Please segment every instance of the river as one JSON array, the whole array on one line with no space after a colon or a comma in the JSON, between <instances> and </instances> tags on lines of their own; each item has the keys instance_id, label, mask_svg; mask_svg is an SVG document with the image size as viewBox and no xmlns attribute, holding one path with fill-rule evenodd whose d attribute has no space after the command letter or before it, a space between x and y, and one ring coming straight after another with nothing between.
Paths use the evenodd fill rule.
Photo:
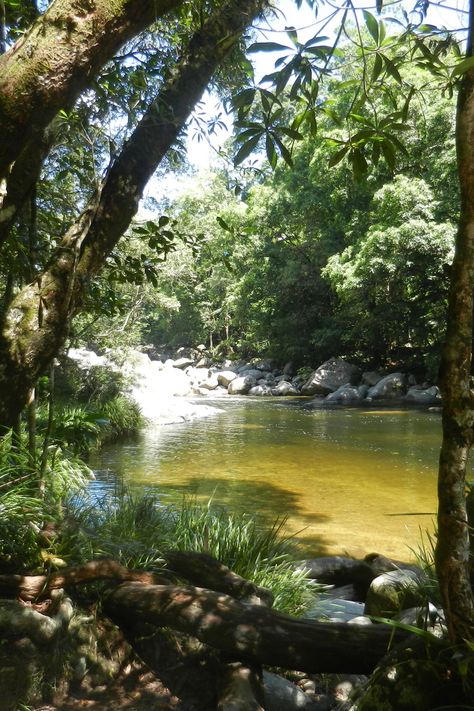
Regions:
<instances>
[{"instance_id":1,"label":"river","mask_svg":"<svg viewBox=\"0 0 474 711\"><path fill-rule=\"evenodd\" d=\"M436 506L436 472L441 428L439 414L411 409L308 409L297 399L267 399L243 397L205 401L223 409L221 414L187 423L145 428L138 440L109 446L94 455L92 466L96 472L95 489L101 492L121 478L130 487L152 488L159 491L164 503L178 503L187 494L206 502L211 498L215 503L242 512L253 512L269 520L283 516L288 517L287 531L300 539L309 555L343 553L358 556L374 551L404 559L412 557L411 551L419 546L423 531L433 531Z\"/></svg>"}]
</instances>

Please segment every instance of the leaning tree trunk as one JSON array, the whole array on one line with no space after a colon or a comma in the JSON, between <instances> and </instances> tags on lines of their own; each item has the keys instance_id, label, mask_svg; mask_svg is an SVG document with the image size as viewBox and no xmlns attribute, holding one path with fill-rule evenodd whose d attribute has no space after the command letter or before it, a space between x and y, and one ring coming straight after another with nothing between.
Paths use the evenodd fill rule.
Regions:
<instances>
[{"instance_id":1,"label":"leaning tree trunk","mask_svg":"<svg viewBox=\"0 0 474 711\"><path fill-rule=\"evenodd\" d=\"M458 98L456 130L458 169L461 195L461 213L452 270L446 339L441 362L440 382L443 398L443 439L440 457L438 487L438 539L436 553L436 566L450 637L455 642L474 639L474 601L469 572L469 530L466 511L466 469L474 434L474 393L471 388L473 321L474 251L474 68L463 75ZM474 0L470 2L470 35L466 56L473 56L472 43Z\"/></svg>"},{"instance_id":2,"label":"leaning tree trunk","mask_svg":"<svg viewBox=\"0 0 474 711\"><path fill-rule=\"evenodd\" d=\"M110 168L98 195L93 198L82 215L63 238L48 269L16 296L5 314L0 335L0 427L11 427L26 404L29 390L58 353L65 342L71 317L78 311L90 278L101 269L106 259L128 227L136 211L145 186L178 136L217 68L238 40L243 30L268 6L268 0L228 0L202 24L192 37L186 51L170 73L170 77L149 107Z\"/></svg>"},{"instance_id":3,"label":"leaning tree trunk","mask_svg":"<svg viewBox=\"0 0 474 711\"><path fill-rule=\"evenodd\" d=\"M72 103L91 82L99 70L123 44L170 10L182 4L181 0L96 0L82 4L76 0L54 0L47 10L0 60L0 124L2 128L0 139L0 178L5 177L11 164L31 139L40 135L59 110Z\"/></svg>"}]
</instances>

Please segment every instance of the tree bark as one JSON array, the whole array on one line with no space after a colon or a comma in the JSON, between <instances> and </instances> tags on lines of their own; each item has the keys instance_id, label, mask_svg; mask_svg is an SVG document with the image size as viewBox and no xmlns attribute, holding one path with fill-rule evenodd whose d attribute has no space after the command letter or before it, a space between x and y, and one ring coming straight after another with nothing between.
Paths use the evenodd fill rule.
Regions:
<instances>
[{"instance_id":1,"label":"tree bark","mask_svg":"<svg viewBox=\"0 0 474 711\"><path fill-rule=\"evenodd\" d=\"M184 126L194 106L200 98L215 71L248 25L268 4L267 0L229 0L209 18L194 35L166 84L148 109L108 172L99 195L93 199L77 222L64 237L48 269L15 297L5 315L0 337L0 426L10 427L26 403L28 391L60 350L66 340L71 317L78 310L89 279L100 270L106 258L130 224L145 186Z\"/></svg>"},{"instance_id":2,"label":"tree bark","mask_svg":"<svg viewBox=\"0 0 474 711\"><path fill-rule=\"evenodd\" d=\"M41 136L27 145L16 160L6 180L5 195L0 204L0 249L7 239L19 213L36 186L45 159L56 141L58 130L55 120L43 132Z\"/></svg>"},{"instance_id":3,"label":"tree bark","mask_svg":"<svg viewBox=\"0 0 474 711\"><path fill-rule=\"evenodd\" d=\"M64 588L102 580L111 580L120 582L127 581L132 581L144 583L169 582L165 577L150 572L130 569L125 567L113 560L103 559L104 560L92 561L75 567L69 568L47 575L0 575L0 596L16 596L25 601L38 601L50 596L53 591Z\"/></svg>"},{"instance_id":4,"label":"tree bark","mask_svg":"<svg viewBox=\"0 0 474 711\"><path fill-rule=\"evenodd\" d=\"M223 592L239 600L256 604L262 604L271 607L273 603L273 595L270 590L261 587L235 573L210 555L195 552L170 550L163 555L169 570L193 584L207 587L219 592Z\"/></svg>"},{"instance_id":5,"label":"tree bark","mask_svg":"<svg viewBox=\"0 0 474 711\"><path fill-rule=\"evenodd\" d=\"M7 52L0 57L0 124L2 128L0 143L0 180L8 174L9 166L19 155L28 142L40 135L60 109L72 104L82 91L88 86L99 70L124 43L171 10L182 4L181 0L121 0L113 3L109 0L94 0L88 3L81 0L54 0L44 14L38 18L27 33Z\"/></svg>"},{"instance_id":6,"label":"tree bark","mask_svg":"<svg viewBox=\"0 0 474 711\"><path fill-rule=\"evenodd\" d=\"M474 639L474 599L470 582L469 559L470 554L469 531L466 510L466 469L474 434L474 400L471 384L473 322L474 250L474 69L465 73L461 82L458 99L456 127L457 156L461 198L461 213L451 277L446 338L441 360L440 385L443 398L443 436L439 466L438 489L438 536L436 552L436 567L449 634L454 643ZM467 57L473 54L472 36L474 23L474 2L470 2L470 33L467 50Z\"/></svg>"},{"instance_id":7,"label":"tree bark","mask_svg":"<svg viewBox=\"0 0 474 711\"><path fill-rule=\"evenodd\" d=\"M340 623L321 623L293 618L262 606L243 604L224 594L201 588L124 583L111 593L104 603L104 610L119 627L122 621L126 626L132 618L137 623L145 622L174 629L198 638L202 642L242 660L247 664L257 663L310 672L327 672L370 673L388 650L390 643L408 638L408 633L400 631L394 634L393 628L383 625L359 626Z\"/></svg>"}]
</instances>

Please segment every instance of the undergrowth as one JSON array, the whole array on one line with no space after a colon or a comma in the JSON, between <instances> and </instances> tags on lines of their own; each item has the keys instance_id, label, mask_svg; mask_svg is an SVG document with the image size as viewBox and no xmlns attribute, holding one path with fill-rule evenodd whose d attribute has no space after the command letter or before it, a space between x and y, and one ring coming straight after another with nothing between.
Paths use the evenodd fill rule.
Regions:
<instances>
[{"instance_id":1,"label":"undergrowth","mask_svg":"<svg viewBox=\"0 0 474 711\"><path fill-rule=\"evenodd\" d=\"M113 496L107 495L97 500L85 502L84 497L70 503L65 527L58 548L58 555L74 564L99 557L112 557L127 566L158 571L164 567L163 552L171 548L208 553L239 574L261 586L270 588L275 598L275 607L290 614L301 614L314 599L315 585L303 572L294 572L295 543L283 535L284 520L277 521L272 525L265 524L253 516L238 514L215 508L211 504L199 505L193 500L185 500L180 507L172 508L162 506L158 495L151 493L137 494L123 488Z\"/></svg>"}]
</instances>

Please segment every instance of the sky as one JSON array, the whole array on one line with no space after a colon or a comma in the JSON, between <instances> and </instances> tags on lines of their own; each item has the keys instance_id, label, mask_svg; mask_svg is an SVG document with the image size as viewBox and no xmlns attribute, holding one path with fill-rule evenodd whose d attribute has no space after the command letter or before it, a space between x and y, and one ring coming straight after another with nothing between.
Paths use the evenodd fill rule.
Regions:
<instances>
[{"instance_id":1,"label":"sky","mask_svg":"<svg viewBox=\"0 0 474 711\"><path fill-rule=\"evenodd\" d=\"M314 36L324 22L327 14L336 3L320 3L320 15L316 21L314 10L305 1L298 10L294 0L279 0L277 14L264 21L260 21L256 26L259 35L256 41L270 41L285 44L289 42L285 32L285 27L296 27L299 41L305 41ZM230 136L232 128L232 117L226 115L216 98L206 93L197 111L204 115L213 116L220 112L226 129L216 130L209 143L204 140L198 141L196 131L190 126L186 142L189 165L197 172L205 172L218 162L216 149ZM425 21L430 24L456 29L465 25L462 10L467 7L467 0L442 0L430 3L428 13ZM151 180L146 193L159 201L165 197L172 200L185 190L196 179L188 175L166 174L163 178ZM260 78L274 69L274 63L279 54L261 52L253 55L256 79ZM374 0L353 0L355 6L361 9L366 8L373 12ZM324 30L325 35L333 35L338 24L337 17ZM408 12L413 7L415 0L405 0L404 4Z\"/></svg>"}]
</instances>

